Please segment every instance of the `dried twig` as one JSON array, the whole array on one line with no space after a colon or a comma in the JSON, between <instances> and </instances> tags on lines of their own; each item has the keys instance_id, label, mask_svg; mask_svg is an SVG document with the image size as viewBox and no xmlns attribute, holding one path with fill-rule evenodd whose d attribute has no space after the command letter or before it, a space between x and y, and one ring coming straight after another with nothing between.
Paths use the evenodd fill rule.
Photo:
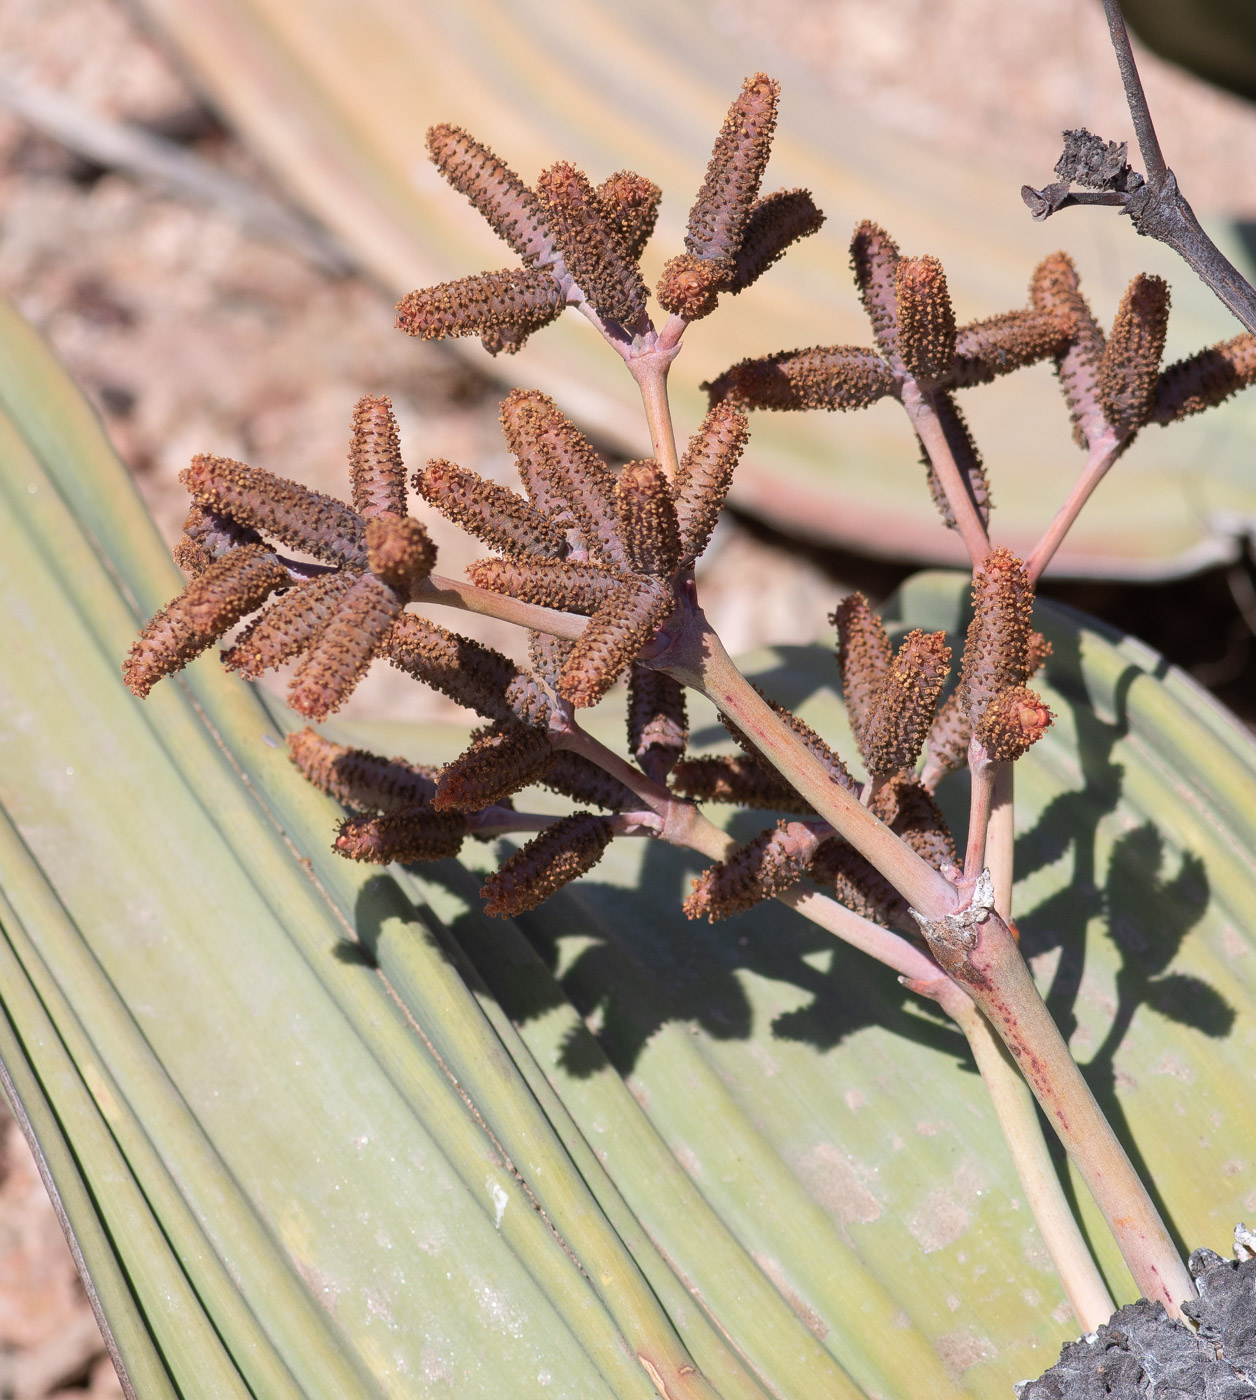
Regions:
<instances>
[{"instance_id":1,"label":"dried twig","mask_svg":"<svg viewBox=\"0 0 1256 1400\"><path fill-rule=\"evenodd\" d=\"M1137 232L1157 239L1176 251L1248 330L1256 334L1256 289L1229 261L1203 229L1162 155L1118 0L1102 0L1146 175L1135 173L1124 162L1124 146L1107 143L1085 131L1065 132L1066 146L1056 170L1062 180L1041 189L1023 185L1021 195L1037 222L1063 209L1083 205L1113 205L1129 216ZM1096 175L1093 158L1101 150L1113 157ZM1074 182L1090 186L1079 193L1070 189Z\"/></svg>"}]
</instances>

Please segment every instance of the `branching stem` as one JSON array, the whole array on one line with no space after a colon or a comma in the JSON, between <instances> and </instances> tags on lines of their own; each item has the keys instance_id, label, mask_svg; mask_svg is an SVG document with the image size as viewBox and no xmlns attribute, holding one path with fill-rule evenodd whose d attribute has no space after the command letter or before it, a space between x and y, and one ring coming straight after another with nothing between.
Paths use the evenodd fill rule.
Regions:
<instances>
[{"instance_id":1,"label":"branching stem","mask_svg":"<svg viewBox=\"0 0 1256 1400\"><path fill-rule=\"evenodd\" d=\"M533 630L568 639L579 638L588 623L588 618L535 605L464 582L437 575L430 575L411 589L411 601L445 606L500 619Z\"/></svg>"},{"instance_id":2,"label":"branching stem","mask_svg":"<svg viewBox=\"0 0 1256 1400\"><path fill-rule=\"evenodd\" d=\"M1256 334L1256 290L1220 250L1200 224L1162 155L1118 0L1103 0L1104 6L1132 120L1146 172L1146 184L1130 192L1102 192L1069 194L1053 201L1045 193L1026 186L1021 192L1036 219L1042 220L1058 210L1071 205L1104 203L1120 205L1140 234L1155 238L1175 250L1249 331Z\"/></svg>"},{"instance_id":3,"label":"branching stem","mask_svg":"<svg viewBox=\"0 0 1256 1400\"><path fill-rule=\"evenodd\" d=\"M1051 1198L1043 1144L1035 1144L1015 1095L1007 1089L971 1010L970 996L1002 1038L1096 1199L1142 1292L1176 1315L1180 1302L1192 1295L1190 1280L1148 1196L1092 1096L1036 989L1005 922L993 911L980 925L972 948L951 941L945 920L965 904L965 895L900 840L838 780L798 734L788 727L740 673L688 590L650 662L705 695L739 727L827 823L871 861L931 924L930 945L937 964L899 937L818 894L794 886L782 901L893 968L912 989L932 997L952 1015L995 1078L991 1096L1028 1197L1034 1205L1074 1306L1085 1324L1105 1306L1106 1296L1073 1226L1060 1225L1067 1207ZM584 754L627 785L641 800L650 818L625 813L621 824L637 829L658 824L662 839L723 860L736 844L688 802L681 801L571 723L555 735L556 744ZM988 537L930 402L910 383L903 398L950 501L975 568L989 551ZM456 581L433 577L414 590L415 599L479 612L562 637L579 636L587 619L531 605ZM639 382L658 458L676 467L666 394L666 367L679 338L669 352L625 357ZM983 751L973 766L973 802L966 867L971 881L984 864L999 766L987 763ZM1054 528L1056 544L1115 455L1115 444L1095 453ZM1000 872L995 904L1007 911L1011 885L1009 788L995 845ZM1051 530L1035 555L1041 570L1054 548Z\"/></svg>"},{"instance_id":4,"label":"branching stem","mask_svg":"<svg viewBox=\"0 0 1256 1400\"><path fill-rule=\"evenodd\" d=\"M1099 438L1091 445L1084 468L1063 504L1026 561L1026 568L1031 585L1035 586L1084 506L1123 449L1126 439L1108 434Z\"/></svg>"},{"instance_id":5,"label":"branching stem","mask_svg":"<svg viewBox=\"0 0 1256 1400\"><path fill-rule=\"evenodd\" d=\"M906 983L930 984L940 979L948 983L966 1001L968 995L955 986L929 955L898 934L857 914L831 897L798 883L776 896L779 901L849 945L861 951L891 969Z\"/></svg>"},{"instance_id":6,"label":"branching stem","mask_svg":"<svg viewBox=\"0 0 1256 1400\"><path fill-rule=\"evenodd\" d=\"M995 907L1006 921L1012 918L1012 889L1014 881L1014 764L1003 762L995 765L991 806L986 838L985 865L990 871L994 889Z\"/></svg>"},{"instance_id":7,"label":"branching stem","mask_svg":"<svg viewBox=\"0 0 1256 1400\"><path fill-rule=\"evenodd\" d=\"M974 569L984 560L990 549L988 533L947 440L935 407L909 376L902 382L900 394L901 400L911 422L922 442L939 480Z\"/></svg>"},{"instance_id":8,"label":"branching stem","mask_svg":"<svg viewBox=\"0 0 1256 1400\"><path fill-rule=\"evenodd\" d=\"M856 796L840 785L802 739L787 726L743 676L695 603L691 603L681 629L654 664L707 697L737 725L831 827L876 865L913 906L935 919L956 910L959 897L955 889L942 875L896 837Z\"/></svg>"},{"instance_id":9,"label":"branching stem","mask_svg":"<svg viewBox=\"0 0 1256 1400\"><path fill-rule=\"evenodd\" d=\"M712 856L709 834L705 844L694 844L694 835L705 824L724 841L714 859L722 859L734 843L704 818L693 803L678 798L580 727L572 719L550 732L555 748L569 750L587 758L630 789L657 820L657 833L671 844L686 846Z\"/></svg>"},{"instance_id":10,"label":"branching stem","mask_svg":"<svg viewBox=\"0 0 1256 1400\"><path fill-rule=\"evenodd\" d=\"M1074 1217L1046 1147L1034 1099L1009 1052L968 997L941 1003L965 1035L981 1074L1030 1208L1082 1330L1090 1333L1114 1312L1114 1303ZM974 767L974 783L989 784L989 801L982 859L992 878L996 911L1011 925L1014 866L1014 764L992 763L982 755L983 776L979 781ZM968 857L965 869L974 870ZM976 812L970 810L970 827Z\"/></svg>"},{"instance_id":11,"label":"branching stem","mask_svg":"<svg viewBox=\"0 0 1256 1400\"><path fill-rule=\"evenodd\" d=\"M1189 1277L1145 1189L1093 1097L1036 988L1005 921L993 911L963 940L947 929L947 916L956 913L962 901L958 890L908 848L836 781L798 735L788 728L736 668L695 603L690 603L687 619L654 664L706 695L733 721L827 822L870 860L931 923L930 948L944 972L963 986L1002 1038L1091 1191L1141 1291L1177 1317L1180 1303L1194 1294ZM950 998L936 974L927 990L923 979L913 980L913 989Z\"/></svg>"},{"instance_id":12,"label":"branching stem","mask_svg":"<svg viewBox=\"0 0 1256 1400\"><path fill-rule=\"evenodd\" d=\"M989 759L983 746L974 737L969 745L970 795L969 823L963 870L964 874L963 888L970 888L986 865L987 837L997 765Z\"/></svg>"},{"instance_id":13,"label":"branching stem","mask_svg":"<svg viewBox=\"0 0 1256 1400\"><path fill-rule=\"evenodd\" d=\"M652 442L653 455L670 481L676 481L679 473L679 463L667 389L667 379L671 361L676 351L668 353L656 352L629 363L639 388Z\"/></svg>"},{"instance_id":14,"label":"branching stem","mask_svg":"<svg viewBox=\"0 0 1256 1400\"><path fill-rule=\"evenodd\" d=\"M991 1104L1029 1206L1082 1329L1089 1332L1109 1318L1115 1307L1074 1217L1049 1154L1033 1098L1016 1065L968 994L914 945L858 915L828 897L797 885L777 896L778 900L843 940L896 970L908 989L934 1000L965 1035L990 1098Z\"/></svg>"},{"instance_id":15,"label":"branching stem","mask_svg":"<svg viewBox=\"0 0 1256 1400\"><path fill-rule=\"evenodd\" d=\"M578 752L630 787L650 810L663 819L660 836L671 844L682 846L716 860L723 860L738 846L736 840L710 820L690 801L678 798L640 772L590 734L574 725L555 737L556 746ZM926 982L947 978L930 956L903 937L855 913L828 896L798 884L777 896L780 901L847 943L887 966L903 978ZM966 1000L966 994L956 987L955 992Z\"/></svg>"},{"instance_id":16,"label":"branching stem","mask_svg":"<svg viewBox=\"0 0 1256 1400\"><path fill-rule=\"evenodd\" d=\"M1137 219L1138 231L1156 238L1173 249L1204 282L1249 332L1256 334L1256 289L1219 249L1200 224L1191 207L1179 190L1174 176L1170 170L1165 195Z\"/></svg>"},{"instance_id":17,"label":"branching stem","mask_svg":"<svg viewBox=\"0 0 1256 1400\"><path fill-rule=\"evenodd\" d=\"M1048 1154L1033 1099L1013 1063L968 994L947 975L929 955L899 935L855 913L832 898L800 883L776 895L777 900L844 942L893 970L909 989L935 1001L957 1025L970 1045L1027 1201L1082 1328L1090 1331L1114 1311L1104 1283L1073 1217ZM562 738L562 746L580 753L622 781L629 781L653 812L663 816L662 838L717 860L727 858L737 843L690 803L675 798L590 735L573 725Z\"/></svg>"},{"instance_id":18,"label":"branching stem","mask_svg":"<svg viewBox=\"0 0 1256 1400\"><path fill-rule=\"evenodd\" d=\"M1046 1145L1034 1100L1012 1057L976 1006L967 997L946 1009L966 1037L983 1080L1028 1203L1082 1330L1089 1333L1111 1317L1115 1306L1071 1210Z\"/></svg>"},{"instance_id":19,"label":"branching stem","mask_svg":"<svg viewBox=\"0 0 1256 1400\"><path fill-rule=\"evenodd\" d=\"M1147 178L1153 188L1162 188L1169 174L1154 127L1118 0L1103 0L1109 30Z\"/></svg>"},{"instance_id":20,"label":"branching stem","mask_svg":"<svg viewBox=\"0 0 1256 1400\"><path fill-rule=\"evenodd\" d=\"M1036 988L1006 922L993 910L964 938L939 925L925 931L931 950L941 966L968 991L1008 1048L1099 1207L1143 1296L1162 1303L1171 1316L1180 1317L1180 1303L1196 1295L1191 1280L1148 1194L1092 1094Z\"/></svg>"}]
</instances>

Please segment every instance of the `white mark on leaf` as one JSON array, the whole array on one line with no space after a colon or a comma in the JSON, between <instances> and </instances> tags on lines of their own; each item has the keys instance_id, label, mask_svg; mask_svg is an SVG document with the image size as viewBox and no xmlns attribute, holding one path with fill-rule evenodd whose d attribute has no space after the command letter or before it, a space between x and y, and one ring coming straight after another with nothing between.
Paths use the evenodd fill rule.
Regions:
<instances>
[{"instance_id":1,"label":"white mark on leaf","mask_svg":"<svg viewBox=\"0 0 1256 1400\"><path fill-rule=\"evenodd\" d=\"M489 1176L484 1183L495 1205L495 1228L500 1230L502 1220L510 1199L505 1189Z\"/></svg>"}]
</instances>

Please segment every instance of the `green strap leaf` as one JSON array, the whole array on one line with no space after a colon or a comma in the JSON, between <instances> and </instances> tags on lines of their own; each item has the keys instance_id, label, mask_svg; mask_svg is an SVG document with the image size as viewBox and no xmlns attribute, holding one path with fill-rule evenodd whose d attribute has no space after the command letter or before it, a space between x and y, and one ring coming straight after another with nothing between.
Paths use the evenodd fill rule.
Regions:
<instances>
[{"instance_id":1,"label":"green strap leaf","mask_svg":"<svg viewBox=\"0 0 1256 1400\"><path fill-rule=\"evenodd\" d=\"M160 544L90 412L29 329L0 311L0 739L1 1055L42 1149L138 1395L338 1396L431 1393L642 1397L657 1394L646 1364L696 1365L689 1393L725 1396L995 1396L1052 1361L1070 1321L960 1038L878 969L787 912L767 907L718 926L685 923L678 906L699 862L652 842L617 842L593 875L519 921L486 920L474 894L492 852L411 871L366 872L332 856L335 806L301 782L281 748L287 718L208 657L140 703L122 689L119 663L139 618L178 587ZM1246 1206L1256 1124L1247 1048L1255 1025L1251 846L1256 770L1252 740L1147 649L1047 605L1041 620L1056 648L1042 687L1060 722L1020 765L1017 913L1027 948L1099 1096L1150 1172L1183 1239L1220 1248ZM763 687L852 754L830 649L768 652L750 663ZM960 631L965 587L959 576L924 575L899 595L900 625ZM375 746L429 760L457 751L462 735L392 730ZM722 742L710 710L694 707L699 744ZM619 743L622 721L613 701L593 717ZM963 775L943 795L962 827Z\"/></svg>"}]
</instances>

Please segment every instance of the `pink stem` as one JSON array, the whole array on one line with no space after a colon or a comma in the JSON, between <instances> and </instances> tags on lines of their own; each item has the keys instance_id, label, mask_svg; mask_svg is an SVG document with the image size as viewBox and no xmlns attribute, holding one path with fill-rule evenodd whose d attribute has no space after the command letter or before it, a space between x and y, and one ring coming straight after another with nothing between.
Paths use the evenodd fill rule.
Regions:
<instances>
[{"instance_id":1,"label":"pink stem","mask_svg":"<svg viewBox=\"0 0 1256 1400\"><path fill-rule=\"evenodd\" d=\"M678 350L681 339L689 323L686 319L681 316L673 314L658 333L657 348L662 351L670 351L674 353Z\"/></svg>"},{"instance_id":2,"label":"pink stem","mask_svg":"<svg viewBox=\"0 0 1256 1400\"><path fill-rule=\"evenodd\" d=\"M741 729L767 759L831 827L871 861L916 909L935 919L956 909L959 897L953 885L890 831L858 798L838 783L812 751L777 715L740 672L696 605L692 605L680 632L654 664L706 696Z\"/></svg>"},{"instance_id":3,"label":"pink stem","mask_svg":"<svg viewBox=\"0 0 1256 1400\"><path fill-rule=\"evenodd\" d=\"M923 444L939 480L974 569L984 560L990 549L988 533L948 443L934 407L912 378L908 377L901 382L900 398L911 422Z\"/></svg>"},{"instance_id":4,"label":"pink stem","mask_svg":"<svg viewBox=\"0 0 1256 1400\"><path fill-rule=\"evenodd\" d=\"M942 921L924 930L931 949L941 966L967 990L1006 1045L1083 1178L1112 1233L1142 1295L1163 1304L1172 1317L1180 1316L1180 1303L1196 1295L1191 1280L1147 1192L1088 1087L1037 990L1005 920L992 911L971 929L957 931Z\"/></svg>"},{"instance_id":5,"label":"pink stem","mask_svg":"<svg viewBox=\"0 0 1256 1400\"><path fill-rule=\"evenodd\" d=\"M831 897L798 884L779 894L778 900L839 939L893 970L900 978L923 984L943 980L954 986L930 956L898 934L855 913ZM969 1000L960 988L955 988L959 995Z\"/></svg>"},{"instance_id":6,"label":"pink stem","mask_svg":"<svg viewBox=\"0 0 1256 1400\"><path fill-rule=\"evenodd\" d=\"M515 811L504 807L492 807L477 813L468 814L468 827L477 837L484 838L527 832L538 832L553 824L559 818L552 814L528 813ZM658 836L663 824L655 813L647 811L621 811L608 818L616 836Z\"/></svg>"},{"instance_id":7,"label":"pink stem","mask_svg":"<svg viewBox=\"0 0 1256 1400\"><path fill-rule=\"evenodd\" d=\"M963 870L962 888L970 889L986 865L986 850L996 766L987 758L984 747L974 738L969 747L970 791L969 824Z\"/></svg>"},{"instance_id":8,"label":"pink stem","mask_svg":"<svg viewBox=\"0 0 1256 1400\"><path fill-rule=\"evenodd\" d=\"M567 304L574 308L590 322L610 347L626 361L631 359L642 340L651 346L657 338L653 326L647 316L638 336L613 321L608 322L602 318L575 283L568 278Z\"/></svg>"},{"instance_id":9,"label":"pink stem","mask_svg":"<svg viewBox=\"0 0 1256 1400\"><path fill-rule=\"evenodd\" d=\"M1026 1086L969 995L940 968L933 958L903 937L855 913L832 898L799 883L775 896L778 900L818 926L894 971L909 989L938 1003L965 1035L990 1094L991 1103L1029 1205L1082 1327L1090 1331L1114 1311L1098 1271L1074 1220L1045 1147L1037 1114ZM725 858L735 847L735 841L686 801L679 800L575 725L554 740L590 759L632 788L655 813L664 814L662 838L717 860Z\"/></svg>"},{"instance_id":10,"label":"pink stem","mask_svg":"<svg viewBox=\"0 0 1256 1400\"><path fill-rule=\"evenodd\" d=\"M679 462L667 390L667 380L671 362L680 348L678 341L673 348L665 350L656 349L628 362L639 388L646 419L650 430L654 457L670 481L678 480Z\"/></svg>"},{"instance_id":11,"label":"pink stem","mask_svg":"<svg viewBox=\"0 0 1256 1400\"><path fill-rule=\"evenodd\" d=\"M1081 510L1125 445L1125 437L1116 438L1109 433L1099 438L1091 445L1083 471L1047 530L1031 552L1026 562L1026 568L1031 585L1035 585L1059 547Z\"/></svg>"},{"instance_id":12,"label":"pink stem","mask_svg":"<svg viewBox=\"0 0 1256 1400\"><path fill-rule=\"evenodd\" d=\"M879 868L923 918L930 949L945 973L963 986L1004 1041L1090 1189L1142 1293L1178 1316L1180 1302L1194 1295L1190 1280L1146 1191L1099 1108L1042 1000L1005 922L992 910L971 927L955 919L961 899L954 887L904 845L831 776L820 761L741 676L696 606L667 653L656 664L707 696L728 715L817 812ZM915 983L913 988L942 999L951 995L935 975L931 985Z\"/></svg>"},{"instance_id":13,"label":"pink stem","mask_svg":"<svg viewBox=\"0 0 1256 1400\"><path fill-rule=\"evenodd\" d=\"M1012 919L1012 890L1014 879L1014 765L1010 763L994 764L993 793L986 840L985 864L990 870L994 887L995 907L1005 920Z\"/></svg>"},{"instance_id":14,"label":"pink stem","mask_svg":"<svg viewBox=\"0 0 1256 1400\"><path fill-rule=\"evenodd\" d=\"M568 639L579 638L588 623L588 618L531 604L467 583L432 574L411 588L410 600L415 602L436 604L500 619L533 630Z\"/></svg>"},{"instance_id":15,"label":"pink stem","mask_svg":"<svg viewBox=\"0 0 1256 1400\"><path fill-rule=\"evenodd\" d=\"M573 719L568 718L557 723L551 721L551 741L555 749L575 752L588 759L632 791L652 812L665 817L670 809L680 802L668 790L581 728Z\"/></svg>"},{"instance_id":16,"label":"pink stem","mask_svg":"<svg viewBox=\"0 0 1256 1400\"><path fill-rule=\"evenodd\" d=\"M966 1037L989 1096L1028 1203L1061 1282L1083 1332L1092 1332L1111 1317L1115 1305L1077 1224L1048 1151L1032 1095L1011 1056L979 1009L965 996L963 1003L943 1006Z\"/></svg>"}]
</instances>

